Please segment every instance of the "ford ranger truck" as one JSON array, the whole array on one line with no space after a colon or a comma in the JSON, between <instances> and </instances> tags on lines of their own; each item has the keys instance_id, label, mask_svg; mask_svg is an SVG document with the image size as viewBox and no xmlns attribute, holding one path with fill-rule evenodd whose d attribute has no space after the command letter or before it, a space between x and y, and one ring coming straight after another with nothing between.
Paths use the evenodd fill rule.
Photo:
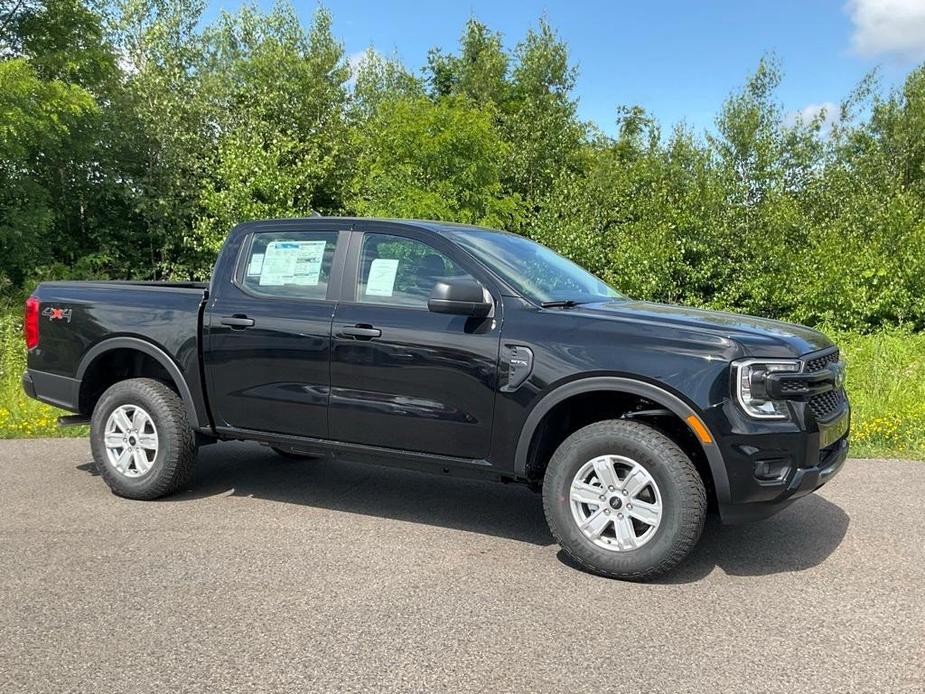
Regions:
<instances>
[{"instance_id":1,"label":"ford ranger truck","mask_svg":"<svg viewBox=\"0 0 925 694\"><path fill-rule=\"evenodd\" d=\"M124 282L43 282L24 305L28 362L22 385L30 396L72 412L62 423L89 423L92 452L101 476L117 496L152 500L187 486L200 444L231 440L257 441L288 457L328 457L526 484L540 492L552 535L577 564L604 576L643 581L666 572L683 559L699 539L708 509L730 524L771 515L822 486L838 472L848 452L849 406L844 390L844 367L834 343L807 327L754 317L633 300L549 249L521 236L477 227L437 222L318 217L243 223L230 232L208 283Z\"/></svg>"}]
</instances>

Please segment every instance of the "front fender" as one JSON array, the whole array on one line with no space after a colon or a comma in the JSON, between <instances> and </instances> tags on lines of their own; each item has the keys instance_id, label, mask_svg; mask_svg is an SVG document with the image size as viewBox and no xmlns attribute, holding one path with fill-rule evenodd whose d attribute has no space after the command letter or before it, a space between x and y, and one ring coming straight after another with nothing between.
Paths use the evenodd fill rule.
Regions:
<instances>
[{"instance_id":1,"label":"front fender","mask_svg":"<svg viewBox=\"0 0 925 694\"><path fill-rule=\"evenodd\" d=\"M595 391L608 391L628 393L645 398L669 410L687 423L690 416L694 416L712 440L705 444L695 429L695 436L701 446L710 468L717 497L720 504L728 502L730 498L729 481L723 458L712 432L708 430L701 416L687 403L669 391L647 382L624 377L608 376L596 376L569 382L555 388L541 398L528 414L518 440L514 463L515 474L522 478L526 476L526 469L530 446L539 425L543 418L553 407L567 399L580 394Z\"/></svg>"}]
</instances>

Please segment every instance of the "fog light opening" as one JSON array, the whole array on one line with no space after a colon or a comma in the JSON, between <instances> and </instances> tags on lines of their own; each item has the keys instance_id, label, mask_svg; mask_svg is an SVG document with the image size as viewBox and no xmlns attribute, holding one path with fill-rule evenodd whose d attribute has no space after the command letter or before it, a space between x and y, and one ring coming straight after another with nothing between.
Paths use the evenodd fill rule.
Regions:
<instances>
[{"instance_id":1,"label":"fog light opening","mask_svg":"<svg viewBox=\"0 0 925 694\"><path fill-rule=\"evenodd\" d=\"M769 483L780 482L786 479L790 471L790 465L788 460L784 459L769 459L769 460L756 461L754 474L755 478L761 482Z\"/></svg>"}]
</instances>

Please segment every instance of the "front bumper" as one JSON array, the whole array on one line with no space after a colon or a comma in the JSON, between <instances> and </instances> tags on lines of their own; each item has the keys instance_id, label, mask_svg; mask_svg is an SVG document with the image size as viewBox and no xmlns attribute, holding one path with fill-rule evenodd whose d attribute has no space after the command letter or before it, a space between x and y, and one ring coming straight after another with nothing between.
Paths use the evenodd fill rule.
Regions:
<instances>
[{"instance_id":1,"label":"front bumper","mask_svg":"<svg viewBox=\"0 0 925 694\"><path fill-rule=\"evenodd\" d=\"M734 419L738 416L734 409L727 410L729 427L718 439L729 482L728 497L718 499L721 518L724 523L734 524L768 517L785 508L792 502L817 490L839 472L847 458L849 446L850 409L846 401L844 407L827 421L818 422L810 418L799 424L791 422L770 425Z\"/></svg>"},{"instance_id":2,"label":"front bumper","mask_svg":"<svg viewBox=\"0 0 925 694\"><path fill-rule=\"evenodd\" d=\"M849 448L847 435L827 449L821 450L819 463L813 466L793 469L789 475L776 486L776 494L772 499L739 503L720 504L721 520L726 524L737 524L767 518L779 512L798 499L817 490L837 475L842 468L847 457Z\"/></svg>"}]
</instances>

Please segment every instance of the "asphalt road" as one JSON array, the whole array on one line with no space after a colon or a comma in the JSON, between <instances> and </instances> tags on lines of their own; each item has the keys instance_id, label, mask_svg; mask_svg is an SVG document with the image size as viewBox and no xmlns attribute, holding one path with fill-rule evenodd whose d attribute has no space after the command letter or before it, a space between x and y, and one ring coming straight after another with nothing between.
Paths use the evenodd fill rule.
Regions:
<instances>
[{"instance_id":1,"label":"asphalt road","mask_svg":"<svg viewBox=\"0 0 925 694\"><path fill-rule=\"evenodd\" d=\"M658 584L623 584L586 574L566 564L546 529L539 497L525 489L329 461L289 462L256 445L224 444L204 448L188 491L157 503L117 499L95 474L85 440L0 441L0 690L29 692L254 691L433 691L798 692L925 691L925 463L851 460L837 480L770 520L736 529L709 524L698 548L681 568Z\"/></svg>"}]
</instances>

